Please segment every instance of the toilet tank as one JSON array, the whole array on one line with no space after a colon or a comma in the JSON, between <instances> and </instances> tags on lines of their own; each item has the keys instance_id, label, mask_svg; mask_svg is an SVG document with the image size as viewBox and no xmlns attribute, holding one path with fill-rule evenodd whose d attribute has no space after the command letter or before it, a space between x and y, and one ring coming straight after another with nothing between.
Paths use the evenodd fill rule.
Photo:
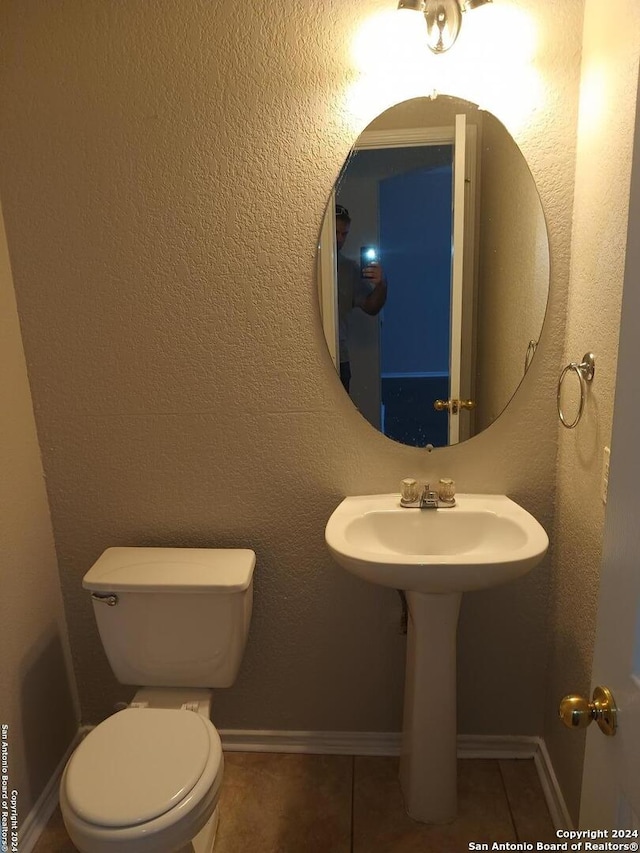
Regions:
<instances>
[{"instance_id":1,"label":"toilet tank","mask_svg":"<svg viewBox=\"0 0 640 853\"><path fill-rule=\"evenodd\" d=\"M94 611L102 643L116 678L122 683L143 686L188 687L228 687L235 681L245 648L251 616L255 552L245 549L157 548L149 547L112 547L105 551L83 578L83 587L91 592Z\"/></svg>"}]
</instances>

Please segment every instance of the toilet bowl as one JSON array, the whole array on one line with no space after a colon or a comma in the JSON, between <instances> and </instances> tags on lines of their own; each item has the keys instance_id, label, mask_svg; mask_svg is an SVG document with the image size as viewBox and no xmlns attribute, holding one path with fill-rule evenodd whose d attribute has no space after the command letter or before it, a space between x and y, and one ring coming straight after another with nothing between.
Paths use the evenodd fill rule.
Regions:
<instances>
[{"instance_id":1,"label":"toilet bowl","mask_svg":"<svg viewBox=\"0 0 640 853\"><path fill-rule=\"evenodd\" d=\"M83 586L90 591L100 637L110 664L120 683L139 686L131 706L110 716L87 735L69 759L60 784L60 808L70 839L82 853L211 853L215 839L224 764L220 738L210 718L212 688L229 687L235 681L246 644L252 609L252 590L255 553L247 549L117 548L107 549L84 577Z\"/></svg>"},{"instance_id":2,"label":"toilet bowl","mask_svg":"<svg viewBox=\"0 0 640 853\"><path fill-rule=\"evenodd\" d=\"M223 772L223 757L219 735L211 722L199 714L185 710L128 708L113 715L89 733L73 754L64 772L60 790L60 806L69 836L81 853L173 853L184 850L204 851L212 849L217 822L217 808Z\"/></svg>"}]
</instances>

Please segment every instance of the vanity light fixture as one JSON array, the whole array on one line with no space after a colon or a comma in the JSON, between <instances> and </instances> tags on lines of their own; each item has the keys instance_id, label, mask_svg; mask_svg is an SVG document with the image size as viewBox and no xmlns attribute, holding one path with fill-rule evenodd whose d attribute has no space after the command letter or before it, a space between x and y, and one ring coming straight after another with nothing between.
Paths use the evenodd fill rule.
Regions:
<instances>
[{"instance_id":1,"label":"vanity light fixture","mask_svg":"<svg viewBox=\"0 0 640 853\"><path fill-rule=\"evenodd\" d=\"M491 0L399 0L398 9L406 9L423 13L426 21L428 45L431 51L437 54L446 52L455 43L461 27L463 12L478 8L493 1Z\"/></svg>"}]
</instances>

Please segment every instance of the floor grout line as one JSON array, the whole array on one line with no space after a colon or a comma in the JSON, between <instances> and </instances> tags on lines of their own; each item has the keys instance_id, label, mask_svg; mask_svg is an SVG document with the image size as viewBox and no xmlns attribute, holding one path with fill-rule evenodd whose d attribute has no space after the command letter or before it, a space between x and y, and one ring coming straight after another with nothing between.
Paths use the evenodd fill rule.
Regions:
<instances>
[{"instance_id":1,"label":"floor grout line","mask_svg":"<svg viewBox=\"0 0 640 853\"><path fill-rule=\"evenodd\" d=\"M520 841L519 833L515 816L513 812L505 778L500 760L498 758L497 762L505 798L516 842Z\"/></svg>"}]
</instances>

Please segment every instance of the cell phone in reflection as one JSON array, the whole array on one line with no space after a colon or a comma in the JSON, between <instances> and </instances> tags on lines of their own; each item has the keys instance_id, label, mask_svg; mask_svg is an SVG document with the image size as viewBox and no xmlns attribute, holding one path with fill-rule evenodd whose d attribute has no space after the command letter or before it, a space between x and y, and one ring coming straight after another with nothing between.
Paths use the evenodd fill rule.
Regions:
<instances>
[{"instance_id":1,"label":"cell phone in reflection","mask_svg":"<svg viewBox=\"0 0 640 853\"><path fill-rule=\"evenodd\" d=\"M361 247L360 252L360 257L361 275L364 275L364 270L370 265L379 261L379 254L377 248L371 245Z\"/></svg>"}]
</instances>

